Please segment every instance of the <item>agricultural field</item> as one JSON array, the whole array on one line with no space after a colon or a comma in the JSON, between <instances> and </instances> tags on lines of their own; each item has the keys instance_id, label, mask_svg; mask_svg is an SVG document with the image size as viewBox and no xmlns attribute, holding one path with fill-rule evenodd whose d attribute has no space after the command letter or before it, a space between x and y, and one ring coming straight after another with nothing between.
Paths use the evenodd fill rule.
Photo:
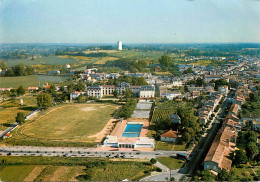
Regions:
<instances>
[{"instance_id":1,"label":"agricultural field","mask_svg":"<svg viewBox=\"0 0 260 182\"><path fill-rule=\"evenodd\" d=\"M157 169L150 164L152 163L146 162L124 161L123 162L113 161L109 161L108 159L92 158L82 158L60 157L26 157L0 156L0 160L2 165L0 168L0 179L4 181L75 181L79 180L81 181L85 180L96 181L117 181L125 179L137 180L146 175L151 171Z\"/></svg>"},{"instance_id":2,"label":"agricultural field","mask_svg":"<svg viewBox=\"0 0 260 182\"><path fill-rule=\"evenodd\" d=\"M176 110L170 109L169 110L155 109L154 113L153 114L152 120L150 121L154 122L158 121L160 119L167 119L170 115L171 114L177 113L176 112Z\"/></svg>"},{"instance_id":3,"label":"agricultural field","mask_svg":"<svg viewBox=\"0 0 260 182\"><path fill-rule=\"evenodd\" d=\"M136 180L146 175L145 171L152 171L152 165L149 163L133 162L126 161L122 162L114 162L108 163L104 165L91 168L86 170L87 180L92 181L119 181L125 179Z\"/></svg>"},{"instance_id":4,"label":"agricultural field","mask_svg":"<svg viewBox=\"0 0 260 182\"><path fill-rule=\"evenodd\" d=\"M20 129L20 133L27 137L39 139L57 140L68 141L74 141L87 142L91 139L87 136L93 135L101 131L106 124L113 115L116 110L116 106L112 105L100 104L76 104L74 105L67 105L55 108L49 110L41 116L33 121L24 125Z\"/></svg>"},{"instance_id":5,"label":"agricultural field","mask_svg":"<svg viewBox=\"0 0 260 182\"><path fill-rule=\"evenodd\" d=\"M36 75L31 75L27 76L11 77L0 77L0 88L8 88L10 87L17 88L21 85L23 85L24 88L26 88L29 86L38 86L42 87L43 83L48 82L49 84L53 83L62 82L66 80L67 80L68 77L58 76L37 75Z\"/></svg>"},{"instance_id":6,"label":"agricultural field","mask_svg":"<svg viewBox=\"0 0 260 182\"><path fill-rule=\"evenodd\" d=\"M76 60L69 58L65 58L54 56L50 56L48 57L39 57L32 60L28 58L29 59L23 59L5 60L0 60L1 61L5 61L8 67L11 67L19 64L22 63L25 65L36 65L40 64L47 65L63 65L71 63L72 63Z\"/></svg>"},{"instance_id":7,"label":"agricultural field","mask_svg":"<svg viewBox=\"0 0 260 182\"><path fill-rule=\"evenodd\" d=\"M183 165L184 163L185 162L179 159L168 157L157 157L157 160L161 163L166 166L170 169L180 169Z\"/></svg>"},{"instance_id":8,"label":"agricultural field","mask_svg":"<svg viewBox=\"0 0 260 182\"><path fill-rule=\"evenodd\" d=\"M120 58L112 57L101 57L103 58L99 58L98 61L97 61L93 64L97 65L101 65L104 64L108 61L114 61L119 59Z\"/></svg>"},{"instance_id":9,"label":"agricultural field","mask_svg":"<svg viewBox=\"0 0 260 182\"><path fill-rule=\"evenodd\" d=\"M117 52L113 53L111 53L108 55L112 57L125 58L140 60L143 60L149 62L156 61L165 53L158 51L144 51L140 50L140 51L131 50L131 51L124 50L122 51Z\"/></svg>"}]
</instances>

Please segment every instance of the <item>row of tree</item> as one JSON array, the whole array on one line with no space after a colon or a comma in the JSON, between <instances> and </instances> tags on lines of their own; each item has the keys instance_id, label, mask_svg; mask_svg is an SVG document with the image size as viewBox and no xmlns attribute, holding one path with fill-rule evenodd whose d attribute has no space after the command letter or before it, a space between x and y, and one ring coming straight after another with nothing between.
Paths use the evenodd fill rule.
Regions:
<instances>
[{"instance_id":1,"label":"row of tree","mask_svg":"<svg viewBox=\"0 0 260 182\"><path fill-rule=\"evenodd\" d=\"M30 66L26 66L22 63L19 64L12 67L11 68L6 68L6 66L5 67L4 62L2 62L1 65L2 68L5 68L6 72L5 70L4 76L8 77L15 76L20 76L33 75L35 73L33 68Z\"/></svg>"},{"instance_id":2,"label":"row of tree","mask_svg":"<svg viewBox=\"0 0 260 182\"><path fill-rule=\"evenodd\" d=\"M147 63L144 61L131 60L127 58L121 58L123 59L119 59L114 61L107 61L105 65L103 66L106 67L119 67L120 69L129 71L134 73L138 72L142 72L144 69L145 68L147 67Z\"/></svg>"},{"instance_id":3,"label":"row of tree","mask_svg":"<svg viewBox=\"0 0 260 182\"><path fill-rule=\"evenodd\" d=\"M107 84L110 85L118 85L123 82L130 83L132 85L136 85L140 86L144 85L148 85L148 84L145 79L146 78L140 77L136 77L138 78L130 76L129 76L123 75L125 76L121 76L117 79L109 79Z\"/></svg>"},{"instance_id":4,"label":"row of tree","mask_svg":"<svg viewBox=\"0 0 260 182\"><path fill-rule=\"evenodd\" d=\"M119 112L119 117L122 118L126 119L131 117L131 115L132 115L137 103L136 99L127 99L125 105L123 105Z\"/></svg>"}]
</instances>

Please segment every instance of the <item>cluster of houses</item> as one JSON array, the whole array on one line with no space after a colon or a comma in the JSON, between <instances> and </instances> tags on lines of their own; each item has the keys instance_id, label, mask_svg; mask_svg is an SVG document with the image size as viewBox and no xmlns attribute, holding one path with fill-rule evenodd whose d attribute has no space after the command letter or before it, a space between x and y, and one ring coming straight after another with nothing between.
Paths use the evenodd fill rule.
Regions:
<instances>
[{"instance_id":1,"label":"cluster of houses","mask_svg":"<svg viewBox=\"0 0 260 182\"><path fill-rule=\"evenodd\" d=\"M227 116L222 124L222 126L215 137L213 142L204 160L204 170L209 170L215 174L219 173L222 169L229 171L231 170L232 161L229 157L232 152L235 151L237 134L241 129L241 125L238 123L239 119L237 116L238 114L238 108L239 108L237 104L232 104L232 105Z\"/></svg>"},{"instance_id":2,"label":"cluster of houses","mask_svg":"<svg viewBox=\"0 0 260 182\"><path fill-rule=\"evenodd\" d=\"M213 114L215 109L221 100L223 96L220 92L216 92L212 93L209 100L205 101L203 107L198 110L199 117L200 121L202 124L206 124L207 122L211 116L211 114Z\"/></svg>"}]
</instances>

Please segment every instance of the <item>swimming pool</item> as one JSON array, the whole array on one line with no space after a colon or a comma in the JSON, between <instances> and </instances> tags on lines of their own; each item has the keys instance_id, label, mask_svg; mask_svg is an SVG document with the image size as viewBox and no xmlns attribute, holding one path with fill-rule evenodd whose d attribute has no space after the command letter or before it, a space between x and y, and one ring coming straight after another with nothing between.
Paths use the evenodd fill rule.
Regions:
<instances>
[{"instance_id":1,"label":"swimming pool","mask_svg":"<svg viewBox=\"0 0 260 182\"><path fill-rule=\"evenodd\" d=\"M142 127L144 125L140 124L132 124L128 123L122 135L122 137L139 137L140 135L140 131L141 133Z\"/></svg>"}]
</instances>

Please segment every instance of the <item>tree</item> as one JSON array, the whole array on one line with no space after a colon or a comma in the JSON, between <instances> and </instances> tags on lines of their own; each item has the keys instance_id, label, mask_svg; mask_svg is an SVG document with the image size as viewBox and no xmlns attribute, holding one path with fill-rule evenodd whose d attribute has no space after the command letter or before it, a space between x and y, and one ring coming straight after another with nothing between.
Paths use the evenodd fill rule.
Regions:
<instances>
[{"instance_id":1,"label":"tree","mask_svg":"<svg viewBox=\"0 0 260 182\"><path fill-rule=\"evenodd\" d=\"M158 161L154 158L153 158L149 161L153 164L154 164Z\"/></svg>"},{"instance_id":2,"label":"tree","mask_svg":"<svg viewBox=\"0 0 260 182\"><path fill-rule=\"evenodd\" d=\"M218 181L233 181L233 174L224 169L223 168L219 174L218 172Z\"/></svg>"},{"instance_id":3,"label":"tree","mask_svg":"<svg viewBox=\"0 0 260 182\"><path fill-rule=\"evenodd\" d=\"M23 86L21 84L17 90L17 94L20 95L24 95L25 94L25 90Z\"/></svg>"},{"instance_id":4,"label":"tree","mask_svg":"<svg viewBox=\"0 0 260 182\"><path fill-rule=\"evenodd\" d=\"M46 109L50 106L51 106L51 99L50 95L45 93L42 93L38 95L37 98L37 104L38 106L43 108Z\"/></svg>"},{"instance_id":5,"label":"tree","mask_svg":"<svg viewBox=\"0 0 260 182\"><path fill-rule=\"evenodd\" d=\"M182 73L185 73L183 74L193 73L193 69L190 67Z\"/></svg>"},{"instance_id":6,"label":"tree","mask_svg":"<svg viewBox=\"0 0 260 182\"><path fill-rule=\"evenodd\" d=\"M7 67L6 63L2 61L0 65L0 67L2 70L6 70L7 68Z\"/></svg>"},{"instance_id":7,"label":"tree","mask_svg":"<svg viewBox=\"0 0 260 182\"><path fill-rule=\"evenodd\" d=\"M253 159L254 159L254 157L258 154L259 150L257 146L254 142L249 142L246 147L246 150L248 158Z\"/></svg>"},{"instance_id":8,"label":"tree","mask_svg":"<svg viewBox=\"0 0 260 182\"><path fill-rule=\"evenodd\" d=\"M25 118L23 117L25 117L24 113L20 112L18 112L16 118L16 122L20 124L23 124L25 120Z\"/></svg>"},{"instance_id":9,"label":"tree","mask_svg":"<svg viewBox=\"0 0 260 182\"><path fill-rule=\"evenodd\" d=\"M124 93L124 97L127 98L131 98L132 96L132 91L128 88L127 88Z\"/></svg>"},{"instance_id":10,"label":"tree","mask_svg":"<svg viewBox=\"0 0 260 182\"><path fill-rule=\"evenodd\" d=\"M238 164L243 164L247 163L248 160L246 154L243 150L238 150L236 151L235 152L235 157L233 162L237 165Z\"/></svg>"},{"instance_id":11,"label":"tree","mask_svg":"<svg viewBox=\"0 0 260 182\"><path fill-rule=\"evenodd\" d=\"M114 92L113 90L113 93L114 97L118 98L118 92L116 88Z\"/></svg>"},{"instance_id":12,"label":"tree","mask_svg":"<svg viewBox=\"0 0 260 182\"><path fill-rule=\"evenodd\" d=\"M168 56L168 55L164 55L160 57L162 58L159 59L159 62L163 68L167 70L169 67L172 61L171 57Z\"/></svg>"},{"instance_id":13,"label":"tree","mask_svg":"<svg viewBox=\"0 0 260 182\"><path fill-rule=\"evenodd\" d=\"M10 77L15 75L14 71L10 68L6 70L8 71L5 72L5 76L10 76Z\"/></svg>"},{"instance_id":14,"label":"tree","mask_svg":"<svg viewBox=\"0 0 260 182\"><path fill-rule=\"evenodd\" d=\"M80 80L77 84L76 86L76 90L79 91L85 91L86 90L86 86L83 81Z\"/></svg>"},{"instance_id":15,"label":"tree","mask_svg":"<svg viewBox=\"0 0 260 182\"><path fill-rule=\"evenodd\" d=\"M51 85L49 91L49 92L53 94L54 92L55 94L55 90L57 88L53 85Z\"/></svg>"}]
</instances>

